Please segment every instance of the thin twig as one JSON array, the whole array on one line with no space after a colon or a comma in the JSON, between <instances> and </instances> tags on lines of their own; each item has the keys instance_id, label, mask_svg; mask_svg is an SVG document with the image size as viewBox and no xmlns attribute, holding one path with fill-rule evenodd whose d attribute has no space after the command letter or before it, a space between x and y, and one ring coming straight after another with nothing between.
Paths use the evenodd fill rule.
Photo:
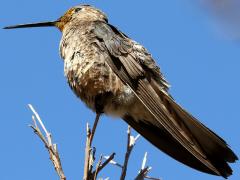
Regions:
<instances>
[{"instance_id":1,"label":"thin twig","mask_svg":"<svg viewBox=\"0 0 240 180\"><path fill-rule=\"evenodd\" d=\"M125 179L128 165L129 158L131 153L136 141L140 136L141 135L137 135L136 137L131 136L131 128L132 127L128 126L127 135L127 150L126 150L124 162L121 174L120 180L124 180Z\"/></svg>"},{"instance_id":2,"label":"thin twig","mask_svg":"<svg viewBox=\"0 0 240 180\"><path fill-rule=\"evenodd\" d=\"M99 174L99 169L101 165L103 156L101 155L98 163L97 164L96 169L94 173L94 177L93 180L96 180L97 178L98 172Z\"/></svg>"},{"instance_id":3,"label":"thin twig","mask_svg":"<svg viewBox=\"0 0 240 180\"><path fill-rule=\"evenodd\" d=\"M109 165L110 161L114 159L115 153L112 153L107 160L103 163L101 164L103 165L99 166L98 170L98 174L108 163ZM97 171L95 170L93 173L94 173Z\"/></svg>"},{"instance_id":4,"label":"thin twig","mask_svg":"<svg viewBox=\"0 0 240 180\"><path fill-rule=\"evenodd\" d=\"M85 156L84 171L84 175L83 179L86 180L88 180L89 174L89 165L90 151L91 151L90 148L91 150L90 144L90 140L91 132L88 122L87 124L87 134L86 143L85 152Z\"/></svg>"},{"instance_id":5,"label":"thin twig","mask_svg":"<svg viewBox=\"0 0 240 180\"><path fill-rule=\"evenodd\" d=\"M137 180L144 180L144 178L148 175L146 174L150 171L151 167L146 167L147 157L147 152L145 152L142 162L141 168L136 178L134 179Z\"/></svg>"},{"instance_id":6,"label":"thin twig","mask_svg":"<svg viewBox=\"0 0 240 180\"><path fill-rule=\"evenodd\" d=\"M146 167L143 169L141 169L139 173L135 179L136 180L144 180L144 179L149 171L151 170L151 167Z\"/></svg>"},{"instance_id":7,"label":"thin twig","mask_svg":"<svg viewBox=\"0 0 240 180\"><path fill-rule=\"evenodd\" d=\"M95 152L94 151L91 155L92 148L91 147L92 143L96 130L100 117L101 114L97 113L95 119L93 127L93 129L91 130L88 123L87 124L87 134L85 150L85 156L84 171L84 175L83 179L86 180L92 179L94 174L92 173L92 169L94 161Z\"/></svg>"},{"instance_id":8,"label":"thin twig","mask_svg":"<svg viewBox=\"0 0 240 180\"><path fill-rule=\"evenodd\" d=\"M119 163L113 160L112 159L109 163L114 165L122 169L123 167L124 166ZM108 159L110 157L108 156L104 156L104 159Z\"/></svg>"},{"instance_id":9,"label":"thin twig","mask_svg":"<svg viewBox=\"0 0 240 180\"><path fill-rule=\"evenodd\" d=\"M90 147L92 145L92 141L95 134L96 129L100 118L101 114L97 113L95 119L92 131L91 130L90 141Z\"/></svg>"},{"instance_id":10,"label":"thin twig","mask_svg":"<svg viewBox=\"0 0 240 180\"><path fill-rule=\"evenodd\" d=\"M145 176L145 179L154 180L162 180L160 178L156 178L147 176Z\"/></svg>"},{"instance_id":11,"label":"thin twig","mask_svg":"<svg viewBox=\"0 0 240 180\"><path fill-rule=\"evenodd\" d=\"M147 157L147 151L144 155L142 162L141 168L136 178L134 179L137 180L142 180L146 179L155 180L160 180L159 178L155 178L147 176L149 172L152 168L147 166L146 167Z\"/></svg>"},{"instance_id":12,"label":"thin twig","mask_svg":"<svg viewBox=\"0 0 240 180\"><path fill-rule=\"evenodd\" d=\"M142 163L141 170L143 170L145 168L147 160L147 152L145 152L144 157Z\"/></svg>"},{"instance_id":13,"label":"thin twig","mask_svg":"<svg viewBox=\"0 0 240 180\"><path fill-rule=\"evenodd\" d=\"M49 153L50 159L51 160L58 175L60 179L61 180L66 180L66 177L63 171L59 154L57 149L57 145L56 144L52 144L52 139L51 135L47 130L39 115L36 110L35 110L31 104L28 104L29 108L30 108L34 115L32 117L33 123L34 124L29 126L34 130L34 132L42 141L47 149ZM40 129L37 124L37 122L39 123L41 127L44 131L46 135L46 137L43 135Z\"/></svg>"},{"instance_id":14,"label":"thin twig","mask_svg":"<svg viewBox=\"0 0 240 180\"><path fill-rule=\"evenodd\" d=\"M31 104L28 104L29 107L34 114L38 121L45 133L48 141L51 145L52 144L51 139L51 135L47 130L39 115L36 110L35 110Z\"/></svg>"},{"instance_id":15,"label":"thin twig","mask_svg":"<svg viewBox=\"0 0 240 180\"><path fill-rule=\"evenodd\" d=\"M121 175L120 180L124 180L126 176L127 167L130 154L132 149L130 145L130 142L131 130L130 126L128 126L127 135L127 149L125 155L124 163Z\"/></svg>"},{"instance_id":16,"label":"thin twig","mask_svg":"<svg viewBox=\"0 0 240 180\"><path fill-rule=\"evenodd\" d=\"M90 166L89 168L89 172L92 172L93 168L93 165L96 158L95 159L96 149L94 146L91 150L89 162Z\"/></svg>"}]
</instances>

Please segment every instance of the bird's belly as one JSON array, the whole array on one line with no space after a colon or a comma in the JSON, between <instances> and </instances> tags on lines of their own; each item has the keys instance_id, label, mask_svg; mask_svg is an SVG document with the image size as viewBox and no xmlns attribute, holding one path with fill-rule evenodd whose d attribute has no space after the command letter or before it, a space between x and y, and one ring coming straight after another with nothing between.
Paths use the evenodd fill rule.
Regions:
<instances>
[{"instance_id":1,"label":"bird's belly","mask_svg":"<svg viewBox=\"0 0 240 180\"><path fill-rule=\"evenodd\" d=\"M127 85L123 84L121 80L115 75L107 64L99 62L91 62L89 67L89 62L81 62L81 64L75 65L77 68L73 69L74 66L72 64L67 70L65 67L65 75L67 76L68 82L70 86L76 95L90 108L94 111L96 111L96 97L103 95L102 101L103 105L103 112L109 115L120 117L124 116L129 108L135 103L136 99L135 95L132 91Z\"/></svg>"}]
</instances>

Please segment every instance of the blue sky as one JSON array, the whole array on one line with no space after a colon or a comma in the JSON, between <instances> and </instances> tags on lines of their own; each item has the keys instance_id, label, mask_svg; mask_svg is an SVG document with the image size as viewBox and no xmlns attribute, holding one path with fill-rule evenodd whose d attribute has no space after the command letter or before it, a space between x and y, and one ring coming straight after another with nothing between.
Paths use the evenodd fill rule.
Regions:
<instances>
[{"instance_id":1,"label":"blue sky","mask_svg":"<svg viewBox=\"0 0 240 180\"><path fill-rule=\"evenodd\" d=\"M162 71L172 86L170 92L182 106L225 139L237 154L240 155L239 126L240 78L240 44L228 40L215 31L208 15L197 5L187 0L155 1L141 1L133 0L109 1L99 0L97 1L83 1L101 9L108 14L110 23L118 27L132 38L144 45L152 54L160 66ZM62 158L63 167L68 178L73 180L82 178L83 170L85 135L86 121L93 123L94 114L81 103L71 91L67 84L63 74L63 63L59 55L58 48L61 35L57 29L51 28L39 28L35 29L25 29L8 31L0 30L1 43L0 76L0 117L1 121L0 132L1 142L0 159L1 179L5 180L22 179L53 179L58 180L51 163L48 159L48 155L42 144L27 125L31 122L31 112L27 107L27 103L32 103L43 119L48 129L52 132L54 140L57 144ZM131 157L128 172L127 179L132 179L137 174L144 152L148 152L148 165L153 167L150 175L167 180L183 179L206 180L216 180L221 178L201 173L191 169L173 160L158 150L141 137L137 143ZM0 26L49 20L55 20L69 8L79 3L79 1L68 0L64 1L54 1L6 0L1 2L0 13L1 21ZM127 125L122 120L103 117L97 131L97 135L93 142L97 149L97 155L103 154L108 156L112 152L117 152L116 159L121 164L125 150ZM99 176L118 179L120 172L117 167L109 165ZM240 176L239 163L232 165L235 174L228 179L237 180Z\"/></svg>"}]
</instances>

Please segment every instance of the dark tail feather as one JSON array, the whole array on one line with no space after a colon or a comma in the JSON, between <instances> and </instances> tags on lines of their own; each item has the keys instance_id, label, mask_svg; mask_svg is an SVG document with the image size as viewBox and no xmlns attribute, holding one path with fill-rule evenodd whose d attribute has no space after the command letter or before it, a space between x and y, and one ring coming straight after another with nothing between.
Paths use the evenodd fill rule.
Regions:
<instances>
[{"instance_id":1,"label":"dark tail feather","mask_svg":"<svg viewBox=\"0 0 240 180\"><path fill-rule=\"evenodd\" d=\"M174 117L179 119L182 123L183 122L192 134L195 139L199 144L202 148L206 155L209 161L212 163L222 176L226 178L232 174L232 171L227 162L235 162L238 158L228 146L224 140L207 128L184 110L169 97L165 97L167 98L163 101L168 104L166 104L167 109L171 108L171 113L174 113ZM203 172L215 175L218 175L202 163L182 146L165 130L149 122L153 121L145 120L134 120L130 115L126 115L123 119L138 132L149 141L158 148L175 159L193 168Z\"/></svg>"},{"instance_id":2,"label":"dark tail feather","mask_svg":"<svg viewBox=\"0 0 240 180\"><path fill-rule=\"evenodd\" d=\"M173 158L193 168L203 172L215 175L218 175L208 168L190 153L173 138L172 135L162 128L160 128L151 124L145 123L148 121L142 120L135 121L131 116L125 116L123 119L133 128L150 142L154 145L159 149L167 154Z\"/></svg>"},{"instance_id":3,"label":"dark tail feather","mask_svg":"<svg viewBox=\"0 0 240 180\"><path fill-rule=\"evenodd\" d=\"M221 174L224 178L232 174L232 171L228 164L229 163L234 163L238 158L232 150L230 149L225 141L215 133L201 123L195 118L186 111L180 106L170 97L166 95L163 97L166 98L165 101L168 105L173 111L176 117L180 119L188 128L191 132L193 136L198 142L205 152L209 160L216 168Z\"/></svg>"}]
</instances>

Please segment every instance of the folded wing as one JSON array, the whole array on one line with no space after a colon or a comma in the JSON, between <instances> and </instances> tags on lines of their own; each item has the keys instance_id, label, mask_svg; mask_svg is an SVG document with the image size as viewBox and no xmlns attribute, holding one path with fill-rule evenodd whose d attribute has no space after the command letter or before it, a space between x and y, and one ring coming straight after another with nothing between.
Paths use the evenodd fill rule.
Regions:
<instances>
[{"instance_id":1,"label":"folded wing","mask_svg":"<svg viewBox=\"0 0 240 180\"><path fill-rule=\"evenodd\" d=\"M162 75L151 56L143 47L130 39L114 27L104 22L97 21L93 23L93 30L97 41L96 43L102 51L102 56L113 71L122 81L130 87L137 97L151 114L153 118L149 119L141 120L137 122L130 116L123 117L127 122L153 144L174 158L196 169L209 173L226 177L232 174L232 171L226 162L234 162L237 158L235 154L231 151L222 139L199 122L176 103L167 92L168 88L168 84ZM173 148L179 148L179 151L175 149Z\"/></svg>"}]
</instances>

